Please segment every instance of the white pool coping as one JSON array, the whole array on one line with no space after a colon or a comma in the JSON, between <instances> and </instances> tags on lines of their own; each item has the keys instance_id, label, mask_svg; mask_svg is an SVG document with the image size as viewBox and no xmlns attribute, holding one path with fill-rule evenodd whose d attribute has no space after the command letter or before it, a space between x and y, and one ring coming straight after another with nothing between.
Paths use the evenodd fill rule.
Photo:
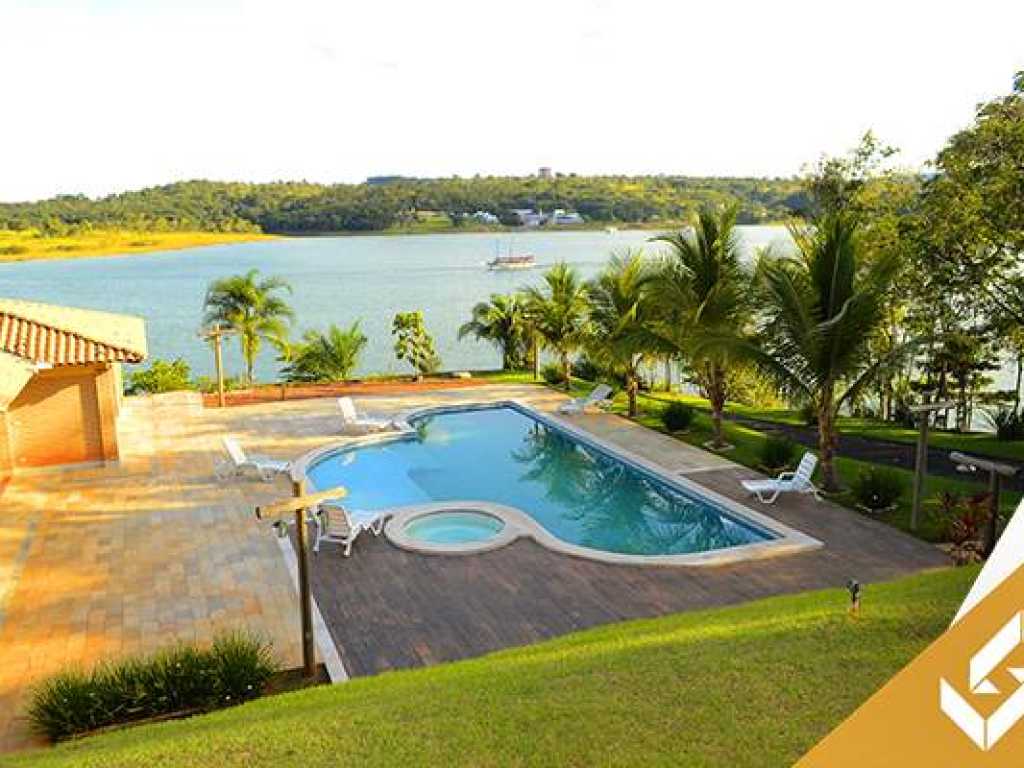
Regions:
<instances>
[{"instance_id":1,"label":"white pool coping","mask_svg":"<svg viewBox=\"0 0 1024 768\"><path fill-rule=\"evenodd\" d=\"M527 537L558 553L613 564L663 566L714 566L791 554L823 548L822 542L759 512L684 477L670 474L666 469L630 451L594 435L568 420L542 412L518 400L491 401L426 407L401 413L396 420L404 426L400 430L372 434L333 442L304 454L292 464L292 478L297 481L306 480L306 469L328 454L383 442L409 439L417 434L409 420L432 414L511 407L548 426L564 431L583 444L594 447L686 494L705 499L742 523L768 532L776 538L694 553L653 555L617 553L569 543L552 534L523 510L486 501L468 499L397 507L383 512L390 518L385 530L390 541L401 548L424 554L447 555L477 554L506 546L519 538ZM413 539L404 532L405 525L413 518L440 511L480 511L502 519L506 526L499 535L481 542L442 545Z\"/></svg>"}]
</instances>

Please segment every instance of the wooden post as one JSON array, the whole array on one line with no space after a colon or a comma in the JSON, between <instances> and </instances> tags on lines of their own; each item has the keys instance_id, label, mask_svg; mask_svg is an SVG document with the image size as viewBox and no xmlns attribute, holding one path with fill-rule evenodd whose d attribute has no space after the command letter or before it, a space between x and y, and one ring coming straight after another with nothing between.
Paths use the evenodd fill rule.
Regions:
<instances>
[{"instance_id":1,"label":"wooden post","mask_svg":"<svg viewBox=\"0 0 1024 768\"><path fill-rule=\"evenodd\" d=\"M913 486L913 496L910 523L911 530L917 530L924 488L924 481L927 474L928 440L930 417L929 411L923 411L919 413L920 423L916 452L915 471Z\"/></svg>"},{"instance_id":2,"label":"wooden post","mask_svg":"<svg viewBox=\"0 0 1024 768\"><path fill-rule=\"evenodd\" d=\"M306 511L315 505L325 501L339 499L347 495L347 490L343 487L337 487L307 495L302 494L304 483L300 480L292 483L293 498L256 508L255 512L257 519L291 513L295 514L299 589L304 677L311 680L316 674L315 639L313 630L312 609L312 599L309 575L309 567L306 522Z\"/></svg>"},{"instance_id":3,"label":"wooden post","mask_svg":"<svg viewBox=\"0 0 1024 768\"><path fill-rule=\"evenodd\" d=\"M309 579L309 567L307 541L306 507L295 510L299 589L304 675L308 680L316 676L315 642L313 631L311 589ZM298 498L303 496L304 484L301 479L292 482L293 496Z\"/></svg>"},{"instance_id":4,"label":"wooden post","mask_svg":"<svg viewBox=\"0 0 1024 768\"><path fill-rule=\"evenodd\" d=\"M951 406L950 402L935 402L913 406L909 409L912 414L917 414L920 419L919 434L916 447L915 468L915 473L913 481L913 496L910 523L911 530L916 530L920 514L920 509L923 502L924 486L927 474L927 460L930 414Z\"/></svg>"},{"instance_id":5,"label":"wooden post","mask_svg":"<svg viewBox=\"0 0 1024 768\"><path fill-rule=\"evenodd\" d=\"M218 403L220 408L225 407L224 378L223 373L222 348L221 334L219 326L213 334L218 396Z\"/></svg>"}]
</instances>

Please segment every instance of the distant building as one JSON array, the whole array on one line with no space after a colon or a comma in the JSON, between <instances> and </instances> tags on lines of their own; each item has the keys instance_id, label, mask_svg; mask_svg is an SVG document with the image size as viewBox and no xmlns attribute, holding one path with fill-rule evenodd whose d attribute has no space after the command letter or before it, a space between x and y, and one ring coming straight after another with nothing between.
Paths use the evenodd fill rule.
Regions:
<instances>
[{"instance_id":1,"label":"distant building","mask_svg":"<svg viewBox=\"0 0 1024 768\"><path fill-rule=\"evenodd\" d=\"M549 179L553 178L552 168L544 166L538 169L538 177L544 179Z\"/></svg>"},{"instance_id":2,"label":"distant building","mask_svg":"<svg viewBox=\"0 0 1024 768\"><path fill-rule=\"evenodd\" d=\"M554 225L574 225L583 224L585 220L578 212L572 211L566 211L563 209L555 209L550 216L549 222Z\"/></svg>"},{"instance_id":3,"label":"distant building","mask_svg":"<svg viewBox=\"0 0 1024 768\"><path fill-rule=\"evenodd\" d=\"M122 398L121 363L140 363L147 353L143 318L11 299L0 299L0 474L5 475L17 470L59 465L113 462L119 458L117 420Z\"/></svg>"},{"instance_id":4,"label":"distant building","mask_svg":"<svg viewBox=\"0 0 1024 768\"><path fill-rule=\"evenodd\" d=\"M531 208L525 209L513 209L512 212L518 220L520 225L528 227L538 227L545 223L547 219L546 215Z\"/></svg>"},{"instance_id":5,"label":"distant building","mask_svg":"<svg viewBox=\"0 0 1024 768\"><path fill-rule=\"evenodd\" d=\"M470 218L478 222L490 225L500 223L498 216L488 211L479 210L470 215Z\"/></svg>"}]
</instances>

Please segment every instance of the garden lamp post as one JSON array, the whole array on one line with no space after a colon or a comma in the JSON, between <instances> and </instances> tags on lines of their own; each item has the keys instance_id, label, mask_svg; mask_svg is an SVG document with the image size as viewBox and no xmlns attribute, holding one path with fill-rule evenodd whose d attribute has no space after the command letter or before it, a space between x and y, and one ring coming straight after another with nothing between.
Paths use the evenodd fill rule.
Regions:
<instances>
[{"instance_id":1,"label":"garden lamp post","mask_svg":"<svg viewBox=\"0 0 1024 768\"><path fill-rule=\"evenodd\" d=\"M341 486L311 494L304 494L303 480L293 481L293 497L266 505L256 506L255 513L257 520L294 513L296 532L303 661L304 678L311 679L316 675L315 643L313 630L312 609L312 600L309 577L309 568L306 523L308 510L325 501L342 498L347 495L347 489Z\"/></svg>"},{"instance_id":2,"label":"garden lamp post","mask_svg":"<svg viewBox=\"0 0 1024 768\"><path fill-rule=\"evenodd\" d=\"M913 484L913 497L910 522L910 530L916 530L923 498L923 488L927 470L928 438L931 413L953 407L954 403L947 401L932 403L926 403L910 407L910 412L919 416L919 432L916 449L915 466L915 474Z\"/></svg>"},{"instance_id":3,"label":"garden lamp post","mask_svg":"<svg viewBox=\"0 0 1024 768\"><path fill-rule=\"evenodd\" d=\"M957 452L950 452L950 459L956 463L958 471L975 472L979 470L989 472L988 494L989 498L989 516L984 545L984 555L987 559L994 549L996 544L998 529L999 499L1002 477L1014 477L1018 471L1017 467Z\"/></svg>"}]
</instances>

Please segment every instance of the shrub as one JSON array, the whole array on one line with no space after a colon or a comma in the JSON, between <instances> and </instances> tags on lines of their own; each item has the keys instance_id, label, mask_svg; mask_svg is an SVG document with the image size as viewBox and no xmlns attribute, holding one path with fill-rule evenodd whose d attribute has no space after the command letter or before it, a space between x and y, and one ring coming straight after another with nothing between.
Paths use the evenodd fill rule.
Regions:
<instances>
[{"instance_id":1,"label":"shrub","mask_svg":"<svg viewBox=\"0 0 1024 768\"><path fill-rule=\"evenodd\" d=\"M674 401L664 408L661 415L662 423L669 432L676 432L688 429L693 420L694 414L694 409L689 405L678 401Z\"/></svg>"},{"instance_id":2,"label":"shrub","mask_svg":"<svg viewBox=\"0 0 1024 768\"><path fill-rule=\"evenodd\" d=\"M1007 406L1002 406L997 408L986 410L985 416L995 430L997 439L1001 441L1019 440L1024 438L1024 416L1011 407Z\"/></svg>"},{"instance_id":3,"label":"shrub","mask_svg":"<svg viewBox=\"0 0 1024 768\"><path fill-rule=\"evenodd\" d=\"M259 696L279 667L268 644L248 634L234 633L217 637L209 649L183 645L145 657L100 664L88 672L76 669L62 671L34 688L27 715L34 730L55 742L101 728L162 716L208 710L226 706Z\"/></svg>"},{"instance_id":4,"label":"shrub","mask_svg":"<svg viewBox=\"0 0 1024 768\"><path fill-rule=\"evenodd\" d=\"M601 367L590 358L585 355L573 361L571 365L571 375L579 379L592 382L596 382L603 374Z\"/></svg>"},{"instance_id":5,"label":"shrub","mask_svg":"<svg viewBox=\"0 0 1024 768\"><path fill-rule=\"evenodd\" d=\"M423 315L421 311L398 313L394 316L392 324L392 334L395 338L394 351L397 359L407 361L415 370L417 379L434 372L440 368L441 362L436 352L433 337L425 328Z\"/></svg>"},{"instance_id":6,"label":"shrub","mask_svg":"<svg viewBox=\"0 0 1024 768\"><path fill-rule=\"evenodd\" d=\"M989 519L988 503L989 499L988 493L981 493L965 498L954 492L942 492L938 499L939 513L945 523L945 535L947 540L958 546L981 539L983 529Z\"/></svg>"},{"instance_id":7,"label":"shrub","mask_svg":"<svg viewBox=\"0 0 1024 768\"><path fill-rule=\"evenodd\" d=\"M195 379L194 384L195 388L201 392L208 394L217 392L217 381L215 377L204 376L200 376ZM233 391L247 388L247 384L241 377L233 376L224 377L224 387L225 391Z\"/></svg>"},{"instance_id":8,"label":"shrub","mask_svg":"<svg viewBox=\"0 0 1024 768\"><path fill-rule=\"evenodd\" d=\"M193 389L190 367L182 358L178 358L173 361L155 359L147 370L131 372L126 389L128 394L136 394L145 393L154 394L175 391Z\"/></svg>"},{"instance_id":9,"label":"shrub","mask_svg":"<svg viewBox=\"0 0 1024 768\"><path fill-rule=\"evenodd\" d=\"M301 342L295 346L290 362L282 371L284 378L291 382L320 382L343 381L349 378L357 366L360 354L369 340L361 331L357 320L349 328L341 328L334 324L330 325L326 333L322 333L312 330L305 333Z\"/></svg>"},{"instance_id":10,"label":"shrub","mask_svg":"<svg viewBox=\"0 0 1024 768\"><path fill-rule=\"evenodd\" d=\"M0 255L21 255L29 252L29 247L20 244L11 244L13 245L0 246Z\"/></svg>"},{"instance_id":11,"label":"shrub","mask_svg":"<svg viewBox=\"0 0 1024 768\"><path fill-rule=\"evenodd\" d=\"M554 363L548 363L543 366L541 370L541 376L546 383L551 386L560 386L566 383L562 367Z\"/></svg>"},{"instance_id":12,"label":"shrub","mask_svg":"<svg viewBox=\"0 0 1024 768\"><path fill-rule=\"evenodd\" d=\"M817 426L818 422L818 413L813 403L807 402L800 406L799 413L803 423L808 426Z\"/></svg>"},{"instance_id":13,"label":"shrub","mask_svg":"<svg viewBox=\"0 0 1024 768\"><path fill-rule=\"evenodd\" d=\"M761 447L759 459L762 466L773 472L782 470L791 466L797 450L797 445L792 439L784 435L775 435L769 434Z\"/></svg>"},{"instance_id":14,"label":"shrub","mask_svg":"<svg viewBox=\"0 0 1024 768\"><path fill-rule=\"evenodd\" d=\"M899 473L892 469L878 466L872 466L861 471L853 485L854 496L859 504L873 511L881 511L893 506L904 493L904 483Z\"/></svg>"}]
</instances>

